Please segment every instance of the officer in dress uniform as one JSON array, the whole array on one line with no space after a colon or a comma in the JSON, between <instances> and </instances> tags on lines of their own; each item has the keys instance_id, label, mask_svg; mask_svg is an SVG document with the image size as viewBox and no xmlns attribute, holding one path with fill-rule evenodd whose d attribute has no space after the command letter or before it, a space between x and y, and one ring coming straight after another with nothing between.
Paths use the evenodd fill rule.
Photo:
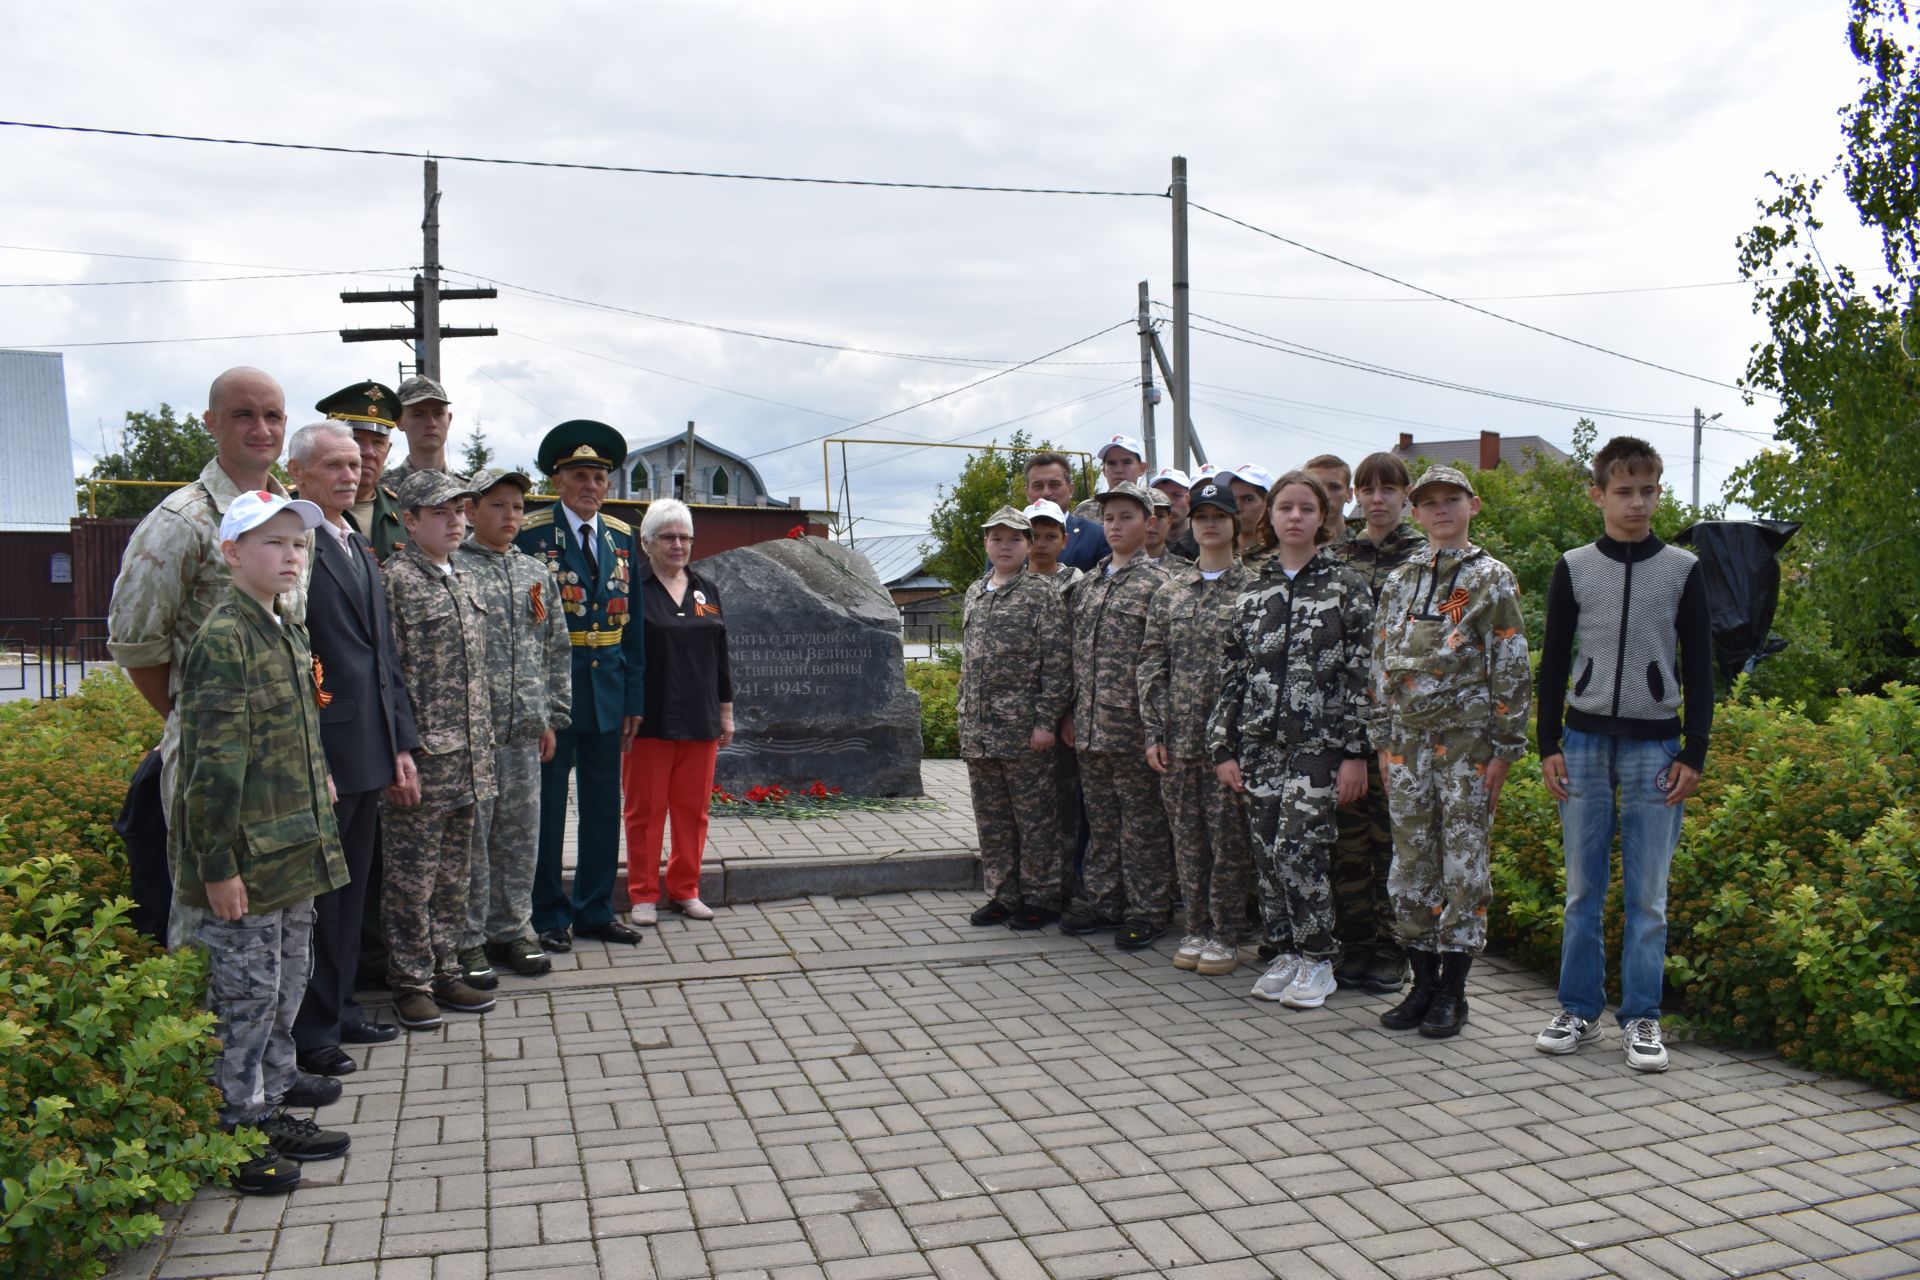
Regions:
<instances>
[{"instance_id":1,"label":"officer in dress uniform","mask_svg":"<svg viewBox=\"0 0 1920 1280\"><path fill-rule=\"evenodd\" d=\"M361 454L360 491L347 515L357 531L370 542L377 558L382 562L407 541L396 488L381 481L399 408L396 392L377 382L367 381L351 385L316 402L315 410L350 427Z\"/></svg>"},{"instance_id":2,"label":"officer in dress uniform","mask_svg":"<svg viewBox=\"0 0 1920 1280\"><path fill-rule=\"evenodd\" d=\"M572 646L572 721L558 733L553 759L542 765L540 826L533 889L533 924L542 947L549 952L570 950L573 934L637 945L643 934L614 918L611 898L621 837L621 758L644 714L644 629L629 623L636 540L628 523L600 513L611 470L622 465L628 448L621 434L604 423L576 419L554 427L542 441L536 460L541 471L554 478L559 501L527 518L515 545L551 568L559 584L561 605ZM571 895L563 886L561 860L569 780L577 766L579 778L577 861Z\"/></svg>"}]
</instances>

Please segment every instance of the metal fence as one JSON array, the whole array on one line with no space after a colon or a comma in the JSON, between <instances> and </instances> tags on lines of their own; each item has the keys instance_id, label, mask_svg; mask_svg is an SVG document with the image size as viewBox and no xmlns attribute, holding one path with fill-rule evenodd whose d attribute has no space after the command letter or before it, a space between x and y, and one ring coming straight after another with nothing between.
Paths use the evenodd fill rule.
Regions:
<instances>
[{"instance_id":1,"label":"metal fence","mask_svg":"<svg viewBox=\"0 0 1920 1280\"><path fill-rule=\"evenodd\" d=\"M27 699L61 698L75 691L90 669L114 665L107 651L107 621L104 617L70 618L0 618L0 702Z\"/></svg>"},{"instance_id":2,"label":"metal fence","mask_svg":"<svg viewBox=\"0 0 1920 1280\"><path fill-rule=\"evenodd\" d=\"M907 661L927 661L936 657L940 649L959 646L961 639L960 632L943 621L936 620L931 622L903 622L902 629L903 652Z\"/></svg>"}]
</instances>

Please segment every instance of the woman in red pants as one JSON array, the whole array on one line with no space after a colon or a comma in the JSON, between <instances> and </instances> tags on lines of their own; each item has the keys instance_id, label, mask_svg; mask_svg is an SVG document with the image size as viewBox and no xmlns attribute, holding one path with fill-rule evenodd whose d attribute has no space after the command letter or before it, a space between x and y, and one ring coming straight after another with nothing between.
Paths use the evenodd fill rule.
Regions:
<instances>
[{"instance_id":1,"label":"woman in red pants","mask_svg":"<svg viewBox=\"0 0 1920 1280\"><path fill-rule=\"evenodd\" d=\"M699 877L717 752L733 739L734 722L725 619L715 584L687 568L692 556L693 531L691 511L680 500L662 499L650 503L640 528L640 545L648 560L632 593L633 607L645 629L645 717L624 758L623 785L632 925L655 925L660 904L694 919L710 919L714 912L699 899ZM663 896L660 869L662 838L670 817L671 843Z\"/></svg>"}]
</instances>

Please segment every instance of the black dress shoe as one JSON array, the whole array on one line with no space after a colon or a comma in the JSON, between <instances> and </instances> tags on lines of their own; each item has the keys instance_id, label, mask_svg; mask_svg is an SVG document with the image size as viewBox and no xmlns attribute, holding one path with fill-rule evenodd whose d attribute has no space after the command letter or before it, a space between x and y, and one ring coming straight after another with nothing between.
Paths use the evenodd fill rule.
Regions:
<instances>
[{"instance_id":1,"label":"black dress shoe","mask_svg":"<svg viewBox=\"0 0 1920 1280\"><path fill-rule=\"evenodd\" d=\"M299 1052L296 1059L299 1070L318 1076L327 1077L342 1076L357 1071L357 1063L338 1045L326 1045Z\"/></svg>"},{"instance_id":2,"label":"black dress shoe","mask_svg":"<svg viewBox=\"0 0 1920 1280\"><path fill-rule=\"evenodd\" d=\"M282 1100L282 1105L290 1107L317 1107L329 1105L341 1097L342 1087L340 1081L328 1077L299 1073Z\"/></svg>"},{"instance_id":3,"label":"black dress shoe","mask_svg":"<svg viewBox=\"0 0 1920 1280\"><path fill-rule=\"evenodd\" d=\"M595 938L603 941L636 945L641 942L644 936L640 931L632 928L616 920L611 920L601 925L575 929L580 936Z\"/></svg>"},{"instance_id":4,"label":"black dress shoe","mask_svg":"<svg viewBox=\"0 0 1920 1280\"><path fill-rule=\"evenodd\" d=\"M539 932L537 939L542 949L550 953L562 953L570 951L572 947L572 938L569 929L564 927Z\"/></svg>"},{"instance_id":5,"label":"black dress shoe","mask_svg":"<svg viewBox=\"0 0 1920 1280\"><path fill-rule=\"evenodd\" d=\"M340 1030L343 1043L366 1044L386 1043L396 1038L399 1034L399 1028L395 1026L358 1020L342 1022Z\"/></svg>"}]
</instances>

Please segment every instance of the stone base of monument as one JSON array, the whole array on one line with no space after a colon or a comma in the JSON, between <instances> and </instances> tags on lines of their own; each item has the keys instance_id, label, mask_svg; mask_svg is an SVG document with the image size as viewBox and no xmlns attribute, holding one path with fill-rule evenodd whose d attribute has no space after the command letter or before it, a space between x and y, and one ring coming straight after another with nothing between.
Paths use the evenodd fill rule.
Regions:
<instances>
[{"instance_id":1,"label":"stone base of monument","mask_svg":"<svg viewBox=\"0 0 1920 1280\"><path fill-rule=\"evenodd\" d=\"M905 685L898 610L861 553L818 538L773 540L727 551L693 566L717 586L728 631L736 726L735 741L717 757L715 784L739 795L756 786L780 785L796 791L820 782L858 796L917 796L922 794L919 697Z\"/></svg>"},{"instance_id":2,"label":"stone base of monument","mask_svg":"<svg viewBox=\"0 0 1920 1280\"><path fill-rule=\"evenodd\" d=\"M700 897L711 907L815 896L846 897L925 890L971 891L980 888L979 860L972 851L902 853L881 859L840 858L772 859L767 857L703 862L700 880ZM624 861L620 868L613 897L615 911L624 912L631 909ZM570 871L564 878L570 892L572 879Z\"/></svg>"}]
</instances>

